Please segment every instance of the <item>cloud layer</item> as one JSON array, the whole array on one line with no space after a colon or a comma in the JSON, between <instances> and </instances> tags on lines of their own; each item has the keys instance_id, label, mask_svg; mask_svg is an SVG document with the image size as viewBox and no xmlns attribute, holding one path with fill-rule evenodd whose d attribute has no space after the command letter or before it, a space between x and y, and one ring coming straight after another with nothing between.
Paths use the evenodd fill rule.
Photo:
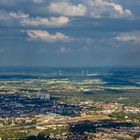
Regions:
<instances>
[{"instance_id":1,"label":"cloud layer","mask_svg":"<svg viewBox=\"0 0 140 140\"><path fill-rule=\"evenodd\" d=\"M133 17L133 14L131 10L125 8L121 5L117 3L113 2L111 2L108 0L89 0L83 1L81 0L81 3L80 3L76 5L73 4L68 1L64 2L56 2L50 3L50 4L47 9L51 12L56 14L68 16L86 16L96 18L128 18Z\"/></svg>"},{"instance_id":2,"label":"cloud layer","mask_svg":"<svg viewBox=\"0 0 140 140\"><path fill-rule=\"evenodd\" d=\"M20 21L21 25L26 26L62 26L67 25L70 21L68 17L61 16L59 17L43 18L39 17L33 18L27 18Z\"/></svg>"},{"instance_id":3,"label":"cloud layer","mask_svg":"<svg viewBox=\"0 0 140 140\"><path fill-rule=\"evenodd\" d=\"M86 8L83 4L79 4L75 5L69 2L53 2L55 3L51 3L48 8L49 11L56 14L68 16L84 16L86 13Z\"/></svg>"},{"instance_id":4,"label":"cloud layer","mask_svg":"<svg viewBox=\"0 0 140 140\"><path fill-rule=\"evenodd\" d=\"M129 33L122 33L116 37L115 38L116 40L124 42L129 42L134 41L132 42L140 43L140 32L131 32Z\"/></svg>"},{"instance_id":5,"label":"cloud layer","mask_svg":"<svg viewBox=\"0 0 140 140\"><path fill-rule=\"evenodd\" d=\"M96 18L102 18L106 17L107 19L107 17L112 18L129 18L133 16L133 14L131 10L125 8L121 5L117 3L108 1L109 0L87 0L86 2L85 0L85 4L87 7L87 12L89 16Z\"/></svg>"},{"instance_id":6,"label":"cloud layer","mask_svg":"<svg viewBox=\"0 0 140 140\"><path fill-rule=\"evenodd\" d=\"M140 25L140 0L0 0L0 64L13 64L17 65L22 63L30 65L34 64L43 65L48 64L55 66L59 63L65 65L70 65L69 64L77 66L78 65L83 66L83 64L90 66L101 65L128 65L126 64L135 65L140 65L139 61L140 59ZM51 60L48 62L45 60Z\"/></svg>"},{"instance_id":7,"label":"cloud layer","mask_svg":"<svg viewBox=\"0 0 140 140\"><path fill-rule=\"evenodd\" d=\"M23 32L26 32L28 36L28 40L33 41L39 41L37 40L47 42L53 42L62 41L66 42L70 40L70 37L67 36L59 32L58 32L55 34L50 34L49 32L42 30L28 30Z\"/></svg>"},{"instance_id":8,"label":"cloud layer","mask_svg":"<svg viewBox=\"0 0 140 140\"><path fill-rule=\"evenodd\" d=\"M30 17L30 15L19 11L17 12L9 11L11 12L1 11L0 12L0 20L3 21L7 20L8 22L8 19L10 23L11 21L16 24L23 26L51 26L49 27L56 26L63 26L69 24L70 20L68 17L61 16L57 17L52 17L48 18L44 17L38 17L38 16L34 18L35 17Z\"/></svg>"}]
</instances>

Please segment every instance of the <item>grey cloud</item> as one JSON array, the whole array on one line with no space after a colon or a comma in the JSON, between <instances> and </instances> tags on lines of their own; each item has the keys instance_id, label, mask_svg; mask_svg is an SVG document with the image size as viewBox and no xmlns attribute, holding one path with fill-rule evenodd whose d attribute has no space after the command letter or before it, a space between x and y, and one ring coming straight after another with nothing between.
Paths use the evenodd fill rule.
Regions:
<instances>
[{"instance_id":1,"label":"grey cloud","mask_svg":"<svg viewBox=\"0 0 140 140\"><path fill-rule=\"evenodd\" d=\"M19 23L21 23L21 25L26 26L62 26L67 25L70 21L71 20L67 17L62 16L58 17L44 18L39 17L33 18L27 18L23 20Z\"/></svg>"},{"instance_id":2,"label":"grey cloud","mask_svg":"<svg viewBox=\"0 0 140 140\"><path fill-rule=\"evenodd\" d=\"M131 41L138 43L140 43L140 32L135 32L137 31L133 32L122 33L114 38L118 41L127 42L133 42Z\"/></svg>"}]
</instances>

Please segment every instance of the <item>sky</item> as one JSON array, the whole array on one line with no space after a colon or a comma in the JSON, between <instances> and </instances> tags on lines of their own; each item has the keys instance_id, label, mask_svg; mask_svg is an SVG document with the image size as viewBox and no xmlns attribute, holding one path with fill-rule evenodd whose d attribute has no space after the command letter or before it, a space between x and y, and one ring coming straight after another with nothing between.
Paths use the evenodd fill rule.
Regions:
<instances>
[{"instance_id":1,"label":"sky","mask_svg":"<svg viewBox=\"0 0 140 140\"><path fill-rule=\"evenodd\" d=\"M71 67L100 66L140 66L140 0L0 0L0 66L50 66L54 67L65 66Z\"/></svg>"}]
</instances>

